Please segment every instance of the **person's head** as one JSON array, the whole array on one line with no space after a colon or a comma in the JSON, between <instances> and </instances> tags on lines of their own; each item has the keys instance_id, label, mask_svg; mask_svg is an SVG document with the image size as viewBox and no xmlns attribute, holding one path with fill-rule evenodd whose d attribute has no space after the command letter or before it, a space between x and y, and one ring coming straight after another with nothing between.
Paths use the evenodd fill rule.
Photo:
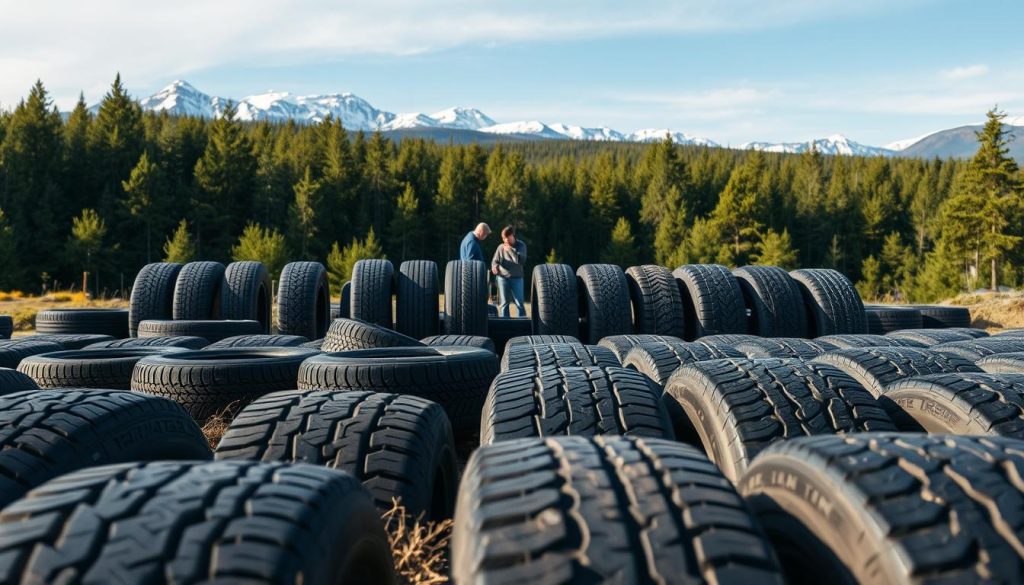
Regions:
<instances>
[{"instance_id":1,"label":"person's head","mask_svg":"<svg viewBox=\"0 0 1024 585\"><path fill-rule=\"evenodd\" d=\"M509 245L513 245L515 242L515 230L513 226L509 225L502 229L501 235L503 242Z\"/></svg>"},{"instance_id":2,"label":"person's head","mask_svg":"<svg viewBox=\"0 0 1024 585\"><path fill-rule=\"evenodd\" d=\"M483 240L487 238L491 233L491 229L487 223L481 222L476 227L474 230L475 237L479 240Z\"/></svg>"}]
</instances>

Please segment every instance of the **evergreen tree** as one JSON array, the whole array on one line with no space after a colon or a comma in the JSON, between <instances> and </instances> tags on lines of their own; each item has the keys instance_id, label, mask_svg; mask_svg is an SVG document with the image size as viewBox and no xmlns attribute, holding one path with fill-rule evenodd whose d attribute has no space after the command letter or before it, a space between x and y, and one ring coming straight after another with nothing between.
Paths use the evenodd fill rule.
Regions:
<instances>
[{"instance_id":1,"label":"evergreen tree","mask_svg":"<svg viewBox=\"0 0 1024 585\"><path fill-rule=\"evenodd\" d=\"M179 224L173 235L167 239L163 247L164 255L164 262L185 263L193 261L196 256L196 247L191 238L186 220L182 219Z\"/></svg>"},{"instance_id":2,"label":"evergreen tree","mask_svg":"<svg viewBox=\"0 0 1024 585\"><path fill-rule=\"evenodd\" d=\"M144 150L135 168L131 172L128 180L121 183L127 197L125 202L131 215L144 223L146 232L146 263L151 263L151 234L154 217L159 215L159 211L156 207L156 199L154 191L159 180L159 171L158 166L150 162L148 155Z\"/></svg>"},{"instance_id":3,"label":"evergreen tree","mask_svg":"<svg viewBox=\"0 0 1024 585\"><path fill-rule=\"evenodd\" d=\"M862 298L870 300L876 300L881 298L881 291L882 287L881 276L881 262L872 255L864 260L861 268L862 278L856 283L856 287Z\"/></svg>"},{"instance_id":4,"label":"evergreen tree","mask_svg":"<svg viewBox=\"0 0 1024 585\"><path fill-rule=\"evenodd\" d=\"M656 263L663 266L676 266L685 263L685 241L687 233L687 211L682 194L677 186L671 186L664 199L665 209L656 227L654 242L654 247Z\"/></svg>"},{"instance_id":5,"label":"evergreen tree","mask_svg":"<svg viewBox=\"0 0 1024 585\"><path fill-rule=\"evenodd\" d=\"M310 259L311 249L315 247L315 240L318 230L316 221L317 217L317 211L320 201L320 183L312 179L310 167L306 166L303 178L294 187L294 201L290 210L295 238L300 244L301 258Z\"/></svg>"},{"instance_id":6,"label":"evergreen tree","mask_svg":"<svg viewBox=\"0 0 1024 585\"><path fill-rule=\"evenodd\" d=\"M756 246L756 252L751 258L754 264L778 266L790 270L798 267L798 252L792 247L792 243L789 231L784 229L780 234L769 228Z\"/></svg>"},{"instance_id":7,"label":"evergreen tree","mask_svg":"<svg viewBox=\"0 0 1024 585\"><path fill-rule=\"evenodd\" d=\"M636 264L638 253L636 248L635 241L629 221L620 216L612 231L610 240L602 255L602 262L613 264L626 268Z\"/></svg>"},{"instance_id":8,"label":"evergreen tree","mask_svg":"<svg viewBox=\"0 0 1024 585\"><path fill-rule=\"evenodd\" d=\"M436 252L438 259L443 261L454 257L458 240L473 222L474 218L472 208L474 194L471 191L469 174L466 164L467 160L461 147L450 147L445 150L440 163L439 181L432 217L441 244Z\"/></svg>"},{"instance_id":9,"label":"evergreen tree","mask_svg":"<svg viewBox=\"0 0 1024 585\"><path fill-rule=\"evenodd\" d=\"M88 145L92 115L89 111L83 94L80 94L78 101L66 121L64 130L63 183L67 201L70 209L79 209L89 204L91 198L94 194L91 188L93 165L91 159L91 152Z\"/></svg>"},{"instance_id":10,"label":"evergreen tree","mask_svg":"<svg viewBox=\"0 0 1024 585\"><path fill-rule=\"evenodd\" d=\"M0 210L0 264L3 268L0 272L0 290L11 290L20 286L23 279L21 263L17 251L14 230L1 208Z\"/></svg>"},{"instance_id":11,"label":"evergreen tree","mask_svg":"<svg viewBox=\"0 0 1024 585\"><path fill-rule=\"evenodd\" d=\"M232 249L232 260L237 261L258 261L263 263L268 271L272 280L278 280L281 272L288 260L288 253L284 236L279 231L263 227L255 223L250 223L244 229L237 243Z\"/></svg>"},{"instance_id":12,"label":"evergreen tree","mask_svg":"<svg viewBox=\"0 0 1024 585\"><path fill-rule=\"evenodd\" d=\"M337 242L333 242L331 251L327 259L327 268L329 281L333 290L335 285L340 289L343 284L351 280L352 272L356 262L363 259L382 259L386 258L376 238L372 225L363 241L353 238L351 243L339 251Z\"/></svg>"},{"instance_id":13,"label":"evergreen tree","mask_svg":"<svg viewBox=\"0 0 1024 585\"><path fill-rule=\"evenodd\" d=\"M126 179L142 154L145 138L141 107L128 93L121 80L120 74L117 74L109 92L104 96L95 119L89 127L89 145L96 173L95 185L100 198L102 208L108 212L124 210L122 181Z\"/></svg>"},{"instance_id":14,"label":"evergreen tree","mask_svg":"<svg viewBox=\"0 0 1024 585\"><path fill-rule=\"evenodd\" d=\"M494 221L511 224L517 227L523 227L527 224L525 216L525 199L527 192L527 172L525 162L521 154L516 151L507 152L502 146L498 146L492 152L486 167L487 186L484 196L486 214Z\"/></svg>"},{"instance_id":15,"label":"evergreen tree","mask_svg":"<svg viewBox=\"0 0 1024 585\"><path fill-rule=\"evenodd\" d=\"M326 267L329 285L330 290L340 292L343 286L351 276L351 267L346 266L345 260L345 256L339 248L338 242L334 241L326 259ZM353 245L357 245L357 241L353 239Z\"/></svg>"},{"instance_id":16,"label":"evergreen tree","mask_svg":"<svg viewBox=\"0 0 1024 585\"><path fill-rule=\"evenodd\" d=\"M549 264L559 264L563 262L560 256L559 256L554 248L551 248L549 252L546 257L545 262Z\"/></svg>"},{"instance_id":17,"label":"evergreen tree","mask_svg":"<svg viewBox=\"0 0 1024 585\"><path fill-rule=\"evenodd\" d=\"M799 162L794 180L793 190L795 195L795 205L797 232L801 240L801 249L819 249L825 246L829 224L822 221L825 206L827 183L826 173L821 154L814 147L800 155Z\"/></svg>"},{"instance_id":18,"label":"evergreen tree","mask_svg":"<svg viewBox=\"0 0 1024 585\"><path fill-rule=\"evenodd\" d=\"M620 201L620 186L612 153L604 153L597 158L594 165L589 202L591 223L596 231L605 232L611 229L621 215Z\"/></svg>"},{"instance_id":19,"label":"evergreen tree","mask_svg":"<svg viewBox=\"0 0 1024 585\"><path fill-rule=\"evenodd\" d=\"M679 264L704 264L716 262L723 244L721 244L719 231L712 221L702 218L697 218L686 237L686 246L682 254L683 260ZM729 247L724 244L725 249Z\"/></svg>"},{"instance_id":20,"label":"evergreen tree","mask_svg":"<svg viewBox=\"0 0 1024 585\"><path fill-rule=\"evenodd\" d=\"M70 238L68 244L69 255L77 265L82 267L87 272L96 275L100 258L100 253L103 249L103 240L107 232L106 224L96 211L92 209L83 209L81 215L73 219Z\"/></svg>"},{"instance_id":21,"label":"evergreen tree","mask_svg":"<svg viewBox=\"0 0 1024 585\"><path fill-rule=\"evenodd\" d=\"M903 244L900 234L892 231L885 239L880 257L881 268L882 272L881 279L882 291L885 296L901 301L905 301L905 288L914 276L913 271L916 260L910 248Z\"/></svg>"},{"instance_id":22,"label":"evergreen tree","mask_svg":"<svg viewBox=\"0 0 1024 585\"><path fill-rule=\"evenodd\" d=\"M688 179L686 166L679 154L679 149L672 141L670 136L666 135L663 141L648 149L645 157L640 166L640 175L647 174L647 183L644 188L641 203L640 217L642 222L652 227L660 225L665 214L669 212L669 199L676 196L683 197L688 188Z\"/></svg>"},{"instance_id":23,"label":"evergreen tree","mask_svg":"<svg viewBox=\"0 0 1024 585\"><path fill-rule=\"evenodd\" d=\"M735 265L745 263L748 255L757 240L761 224L759 220L763 210L762 183L766 162L763 154L755 150L733 172L711 216L711 221L720 234L719 241L728 245L728 250L723 250L718 256L727 255L729 261L724 263Z\"/></svg>"},{"instance_id":24,"label":"evergreen tree","mask_svg":"<svg viewBox=\"0 0 1024 585\"><path fill-rule=\"evenodd\" d=\"M363 165L364 197L363 205L364 215L369 218L371 226L379 232L383 232L388 219L387 213L389 204L393 199L392 194L394 190L394 179L391 169L391 162L392 146L391 142L384 138L381 132L377 131L373 135L366 147L365 161Z\"/></svg>"},{"instance_id":25,"label":"evergreen tree","mask_svg":"<svg viewBox=\"0 0 1024 585\"><path fill-rule=\"evenodd\" d=\"M406 183L403 193L398 199L395 212L390 225L390 231L393 248L399 251L399 261L419 257L422 249L421 245L423 234L422 226L419 215L419 200L411 183Z\"/></svg>"}]
</instances>

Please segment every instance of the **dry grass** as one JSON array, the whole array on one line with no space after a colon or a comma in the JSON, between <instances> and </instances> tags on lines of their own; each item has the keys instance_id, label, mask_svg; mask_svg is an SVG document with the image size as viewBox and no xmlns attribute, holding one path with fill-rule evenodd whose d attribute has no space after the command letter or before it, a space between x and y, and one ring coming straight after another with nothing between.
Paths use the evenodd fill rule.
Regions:
<instances>
[{"instance_id":1,"label":"dry grass","mask_svg":"<svg viewBox=\"0 0 1024 585\"><path fill-rule=\"evenodd\" d=\"M233 416L234 411L230 405L206 421L201 430L208 442L211 449L215 449L223 436L228 429Z\"/></svg>"},{"instance_id":2,"label":"dry grass","mask_svg":"<svg viewBox=\"0 0 1024 585\"><path fill-rule=\"evenodd\" d=\"M28 296L19 290L0 292L0 314L12 315L15 332L24 333L31 333L34 329L35 317L38 312L46 309L63 308L127 308L128 304L127 300L121 299L106 299L94 300L88 299L84 293L73 291L59 291L43 296Z\"/></svg>"},{"instance_id":3,"label":"dry grass","mask_svg":"<svg viewBox=\"0 0 1024 585\"><path fill-rule=\"evenodd\" d=\"M452 522L449 518L440 522L425 521L421 518L411 518L396 498L391 509L386 512L382 516L391 546L395 568L402 582L411 585L437 585L449 582L447 550L451 534Z\"/></svg>"},{"instance_id":4,"label":"dry grass","mask_svg":"<svg viewBox=\"0 0 1024 585\"><path fill-rule=\"evenodd\" d=\"M1024 290L1005 293L980 293L961 295L950 300L948 304L967 306L971 312L973 326L991 330L1018 328L1024 327Z\"/></svg>"}]
</instances>

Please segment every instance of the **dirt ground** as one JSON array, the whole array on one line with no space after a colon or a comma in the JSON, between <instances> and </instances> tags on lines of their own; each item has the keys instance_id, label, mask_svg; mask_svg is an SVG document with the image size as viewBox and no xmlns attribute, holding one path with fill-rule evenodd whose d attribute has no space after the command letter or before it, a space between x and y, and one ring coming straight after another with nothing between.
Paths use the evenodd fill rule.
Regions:
<instances>
[{"instance_id":1,"label":"dirt ground","mask_svg":"<svg viewBox=\"0 0 1024 585\"><path fill-rule=\"evenodd\" d=\"M973 326L991 331L996 331L1005 329L1024 328L1024 290L1005 293L989 293L960 295L944 304L966 306L970 308Z\"/></svg>"}]
</instances>

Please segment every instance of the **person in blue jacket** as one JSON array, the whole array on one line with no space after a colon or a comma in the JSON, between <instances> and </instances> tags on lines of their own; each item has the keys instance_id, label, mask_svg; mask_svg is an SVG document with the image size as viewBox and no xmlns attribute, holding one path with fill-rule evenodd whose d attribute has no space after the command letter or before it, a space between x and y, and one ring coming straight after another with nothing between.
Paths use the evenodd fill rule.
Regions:
<instances>
[{"instance_id":1,"label":"person in blue jacket","mask_svg":"<svg viewBox=\"0 0 1024 585\"><path fill-rule=\"evenodd\" d=\"M477 260L482 262L486 262L482 247L480 242L486 239L491 233L491 229L486 223L480 222L473 231L468 232L460 244L460 259L464 261L469 260Z\"/></svg>"}]
</instances>

